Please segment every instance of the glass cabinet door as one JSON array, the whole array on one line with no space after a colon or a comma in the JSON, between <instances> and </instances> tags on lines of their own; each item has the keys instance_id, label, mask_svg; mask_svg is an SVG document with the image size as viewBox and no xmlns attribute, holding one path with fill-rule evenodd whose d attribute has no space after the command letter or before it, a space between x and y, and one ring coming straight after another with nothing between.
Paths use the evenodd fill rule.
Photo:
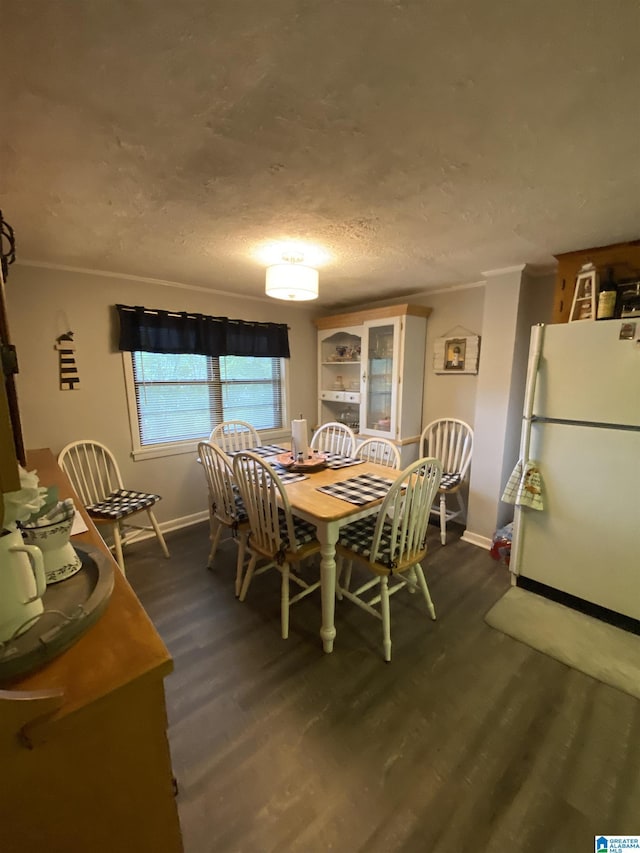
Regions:
<instances>
[{"instance_id":1,"label":"glass cabinet door","mask_svg":"<svg viewBox=\"0 0 640 853\"><path fill-rule=\"evenodd\" d=\"M365 331L366 351L366 364L364 374L364 398L361 410L361 419L367 432L393 438L396 431L396 413L397 383L393 380L397 370L398 334L399 330L397 320L368 325Z\"/></svg>"}]
</instances>

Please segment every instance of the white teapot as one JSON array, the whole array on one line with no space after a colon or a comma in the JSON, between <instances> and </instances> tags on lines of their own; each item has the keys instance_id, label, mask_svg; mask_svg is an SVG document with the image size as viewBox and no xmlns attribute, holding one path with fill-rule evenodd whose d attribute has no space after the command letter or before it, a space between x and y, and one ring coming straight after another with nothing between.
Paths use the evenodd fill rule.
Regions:
<instances>
[{"instance_id":1,"label":"white teapot","mask_svg":"<svg viewBox=\"0 0 640 853\"><path fill-rule=\"evenodd\" d=\"M16 530L0 537L0 642L4 642L28 629L42 613L44 609L42 598L46 589L46 579L42 554L38 547L25 544L20 531Z\"/></svg>"}]
</instances>

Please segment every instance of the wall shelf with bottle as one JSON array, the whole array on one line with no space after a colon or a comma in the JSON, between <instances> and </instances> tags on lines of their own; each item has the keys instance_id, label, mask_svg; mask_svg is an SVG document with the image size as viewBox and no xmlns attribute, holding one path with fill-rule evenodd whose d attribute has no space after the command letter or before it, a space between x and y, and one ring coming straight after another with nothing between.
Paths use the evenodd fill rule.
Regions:
<instances>
[{"instance_id":1,"label":"wall shelf with bottle","mask_svg":"<svg viewBox=\"0 0 640 853\"><path fill-rule=\"evenodd\" d=\"M572 315L573 299L580 270L585 263L591 262L600 273L603 282L608 282L610 274L616 285L617 297L613 319L623 318L625 308L622 298L629 292L626 285L640 283L640 239L628 242L588 248L556 255L558 263L552 323L567 323ZM640 294L632 294L632 297Z\"/></svg>"},{"instance_id":2,"label":"wall shelf with bottle","mask_svg":"<svg viewBox=\"0 0 640 853\"><path fill-rule=\"evenodd\" d=\"M596 269L593 264L589 263L582 266L578 273L573 298L569 321L570 322L589 320L596 320L596 314L598 295L598 278Z\"/></svg>"},{"instance_id":3,"label":"wall shelf with bottle","mask_svg":"<svg viewBox=\"0 0 640 853\"><path fill-rule=\"evenodd\" d=\"M334 420L346 423L362 436L380 436L394 441L399 447L403 464L409 464L417 455L419 438L421 430L426 324L431 309L421 306L398 305L327 317L318 318L318 424Z\"/></svg>"}]
</instances>

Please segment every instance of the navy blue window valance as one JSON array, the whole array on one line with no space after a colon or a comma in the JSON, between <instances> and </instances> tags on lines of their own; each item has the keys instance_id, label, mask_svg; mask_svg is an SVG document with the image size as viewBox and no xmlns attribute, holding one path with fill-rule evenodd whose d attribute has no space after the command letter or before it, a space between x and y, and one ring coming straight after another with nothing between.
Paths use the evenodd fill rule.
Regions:
<instances>
[{"instance_id":1,"label":"navy blue window valance","mask_svg":"<svg viewBox=\"0 0 640 853\"><path fill-rule=\"evenodd\" d=\"M181 354L198 354L216 357L221 356L290 357L288 327L284 324L252 322L185 312L173 312L117 304L120 324L119 347L122 351L136 351Z\"/></svg>"}]
</instances>

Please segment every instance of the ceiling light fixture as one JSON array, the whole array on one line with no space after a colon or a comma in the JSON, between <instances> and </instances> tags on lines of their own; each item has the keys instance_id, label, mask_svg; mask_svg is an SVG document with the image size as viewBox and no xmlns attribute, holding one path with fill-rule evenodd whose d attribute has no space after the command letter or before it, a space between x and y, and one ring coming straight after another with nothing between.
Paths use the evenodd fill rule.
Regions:
<instances>
[{"instance_id":1,"label":"ceiling light fixture","mask_svg":"<svg viewBox=\"0 0 640 853\"><path fill-rule=\"evenodd\" d=\"M290 256L282 256L282 263L269 266L266 270L265 292L268 296L279 299L294 301L302 301L316 299L318 295L318 285L319 275L317 269L302 264L302 256Z\"/></svg>"}]
</instances>

